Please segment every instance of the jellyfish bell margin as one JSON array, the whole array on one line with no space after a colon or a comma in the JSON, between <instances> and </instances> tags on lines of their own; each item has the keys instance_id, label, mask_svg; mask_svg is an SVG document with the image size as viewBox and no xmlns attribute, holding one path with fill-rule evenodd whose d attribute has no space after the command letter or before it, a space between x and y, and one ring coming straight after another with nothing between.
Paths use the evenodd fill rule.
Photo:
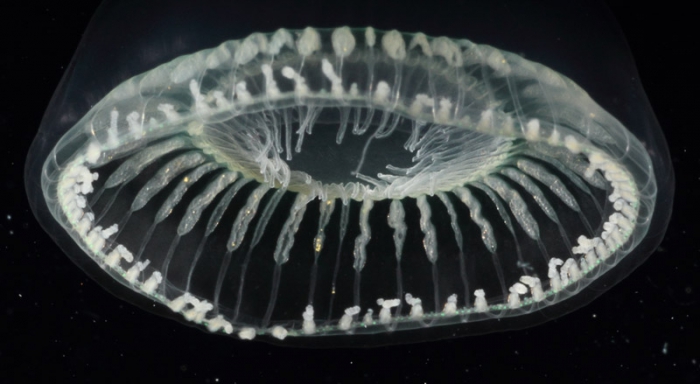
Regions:
<instances>
[{"instance_id":1,"label":"jellyfish bell margin","mask_svg":"<svg viewBox=\"0 0 700 384\"><path fill-rule=\"evenodd\" d=\"M55 238L63 247L82 248L65 251L85 268L102 268L100 283L114 289L165 304L158 310L214 332L250 339L262 334L281 343L352 345L398 343L523 327L557 317L589 301L645 236L657 194L650 158L635 138L568 78L507 52L461 40L343 27L256 34L168 62L115 88L59 141L42 171L43 196L56 221Z\"/></svg>"}]
</instances>

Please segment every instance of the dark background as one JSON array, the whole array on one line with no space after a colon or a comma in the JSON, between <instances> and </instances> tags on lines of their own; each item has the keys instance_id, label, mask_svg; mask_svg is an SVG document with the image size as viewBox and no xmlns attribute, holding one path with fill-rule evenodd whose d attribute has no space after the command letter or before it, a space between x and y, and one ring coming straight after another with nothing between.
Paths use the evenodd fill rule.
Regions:
<instances>
[{"instance_id":1,"label":"dark background","mask_svg":"<svg viewBox=\"0 0 700 384\"><path fill-rule=\"evenodd\" d=\"M116 298L92 281L64 255L34 219L26 201L23 178L25 156L47 105L98 2L29 2L0 4L0 152L2 168L0 224L0 382L187 382L389 382L427 382L506 381L629 382L700 382L700 272L697 216L700 212L696 198L700 185L700 149L697 120L700 98L697 70L697 22L678 0L645 4L610 0L610 4L630 44L645 89L669 144L677 181L674 210L668 232L659 249L629 277L584 308L543 325L524 330L419 344L363 349L295 349L214 336L153 315Z\"/></svg>"}]
</instances>

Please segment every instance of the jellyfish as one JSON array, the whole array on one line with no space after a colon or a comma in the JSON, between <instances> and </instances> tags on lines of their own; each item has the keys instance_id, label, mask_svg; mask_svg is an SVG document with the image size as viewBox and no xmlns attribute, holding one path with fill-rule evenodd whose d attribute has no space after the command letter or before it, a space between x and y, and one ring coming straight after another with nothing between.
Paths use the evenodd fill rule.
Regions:
<instances>
[{"instance_id":1,"label":"jellyfish","mask_svg":"<svg viewBox=\"0 0 700 384\"><path fill-rule=\"evenodd\" d=\"M463 334L487 332L545 321L585 304L649 255L663 233L669 214L658 210L658 198L668 199L673 184L657 182L665 162L663 141L653 120L643 130L626 127L569 77L515 53L459 37L431 36L427 33L342 25L331 28L279 28L224 41L171 59L123 80L58 133L45 118L27 165L27 186L36 214L69 255L103 284L132 301L154 300L161 312L211 332L247 340L259 337L275 341L361 338L365 335L416 333L461 327ZM69 84L86 87L76 75Z\"/></svg>"}]
</instances>

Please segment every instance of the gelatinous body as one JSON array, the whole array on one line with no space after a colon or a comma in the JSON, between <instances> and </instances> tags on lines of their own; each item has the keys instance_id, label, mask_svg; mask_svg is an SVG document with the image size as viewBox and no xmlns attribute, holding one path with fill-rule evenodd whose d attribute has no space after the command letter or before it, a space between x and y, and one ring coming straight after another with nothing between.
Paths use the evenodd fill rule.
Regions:
<instances>
[{"instance_id":1,"label":"gelatinous body","mask_svg":"<svg viewBox=\"0 0 700 384\"><path fill-rule=\"evenodd\" d=\"M514 54L467 40L379 30L341 28L261 32L178 58L128 80L111 91L59 140L41 169L41 189L52 215L92 263L99 265L112 279L162 304L186 320L212 331L248 339L263 334L276 338L377 333L510 318L536 313L574 297L634 252L647 233L656 204L656 181L650 156L638 139L566 76Z\"/></svg>"}]
</instances>

